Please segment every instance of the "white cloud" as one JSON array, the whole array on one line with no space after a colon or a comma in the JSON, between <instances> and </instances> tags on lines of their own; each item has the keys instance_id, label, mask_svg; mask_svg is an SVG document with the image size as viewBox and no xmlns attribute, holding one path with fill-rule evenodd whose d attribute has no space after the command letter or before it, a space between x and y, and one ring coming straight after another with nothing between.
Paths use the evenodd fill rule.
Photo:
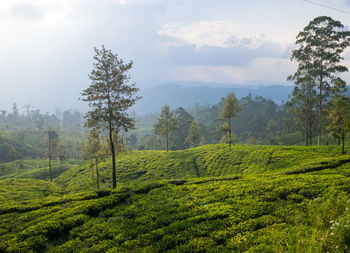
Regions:
<instances>
[{"instance_id":1,"label":"white cloud","mask_svg":"<svg viewBox=\"0 0 350 253\"><path fill-rule=\"evenodd\" d=\"M296 65L287 59L278 59L266 57L257 58L248 65L239 67L233 66L182 66L175 68L172 74L174 79L185 81L200 81L213 82L249 84L258 82L263 83L285 83L287 76L295 72Z\"/></svg>"},{"instance_id":2,"label":"white cloud","mask_svg":"<svg viewBox=\"0 0 350 253\"><path fill-rule=\"evenodd\" d=\"M215 20L217 21L202 21L190 24L173 23L164 25L161 28L158 32L159 35L168 36L183 42L185 44L192 44L199 48L206 46L223 47L230 47L240 45L253 49L260 47L264 42L269 41L279 43L286 46L294 40L290 38L294 38L295 34L287 29L273 29L270 31L260 32L259 25L253 26L247 24L243 25L230 21Z\"/></svg>"}]
</instances>

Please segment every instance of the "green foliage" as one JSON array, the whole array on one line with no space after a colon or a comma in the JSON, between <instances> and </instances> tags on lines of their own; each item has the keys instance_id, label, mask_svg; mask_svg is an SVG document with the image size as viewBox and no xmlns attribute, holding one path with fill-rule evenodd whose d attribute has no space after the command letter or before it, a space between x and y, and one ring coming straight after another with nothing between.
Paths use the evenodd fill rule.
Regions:
<instances>
[{"instance_id":1,"label":"green foliage","mask_svg":"<svg viewBox=\"0 0 350 253\"><path fill-rule=\"evenodd\" d=\"M162 107L160 116L157 120L157 122L154 126L155 132L161 136L165 136L166 138L166 150L168 153L169 147L169 134L178 128L178 122L177 118L174 117L173 112L170 112L170 109L168 105L166 105Z\"/></svg>"},{"instance_id":2,"label":"green foliage","mask_svg":"<svg viewBox=\"0 0 350 253\"><path fill-rule=\"evenodd\" d=\"M85 114L86 121L85 125L90 128L96 128L108 131L111 155L112 155L113 169L112 179L114 189L116 186L115 159L115 149L113 135L114 133L118 134L122 130L128 131L130 129L134 128L134 120L128 115L128 109L140 98L134 95L139 89L135 87L135 84L129 84L130 77L127 72L132 68L133 61L126 64L125 65L123 60L118 58L118 55L102 46L101 50L94 48L95 52L94 61L95 59L94 67L89 76L89 78L92 82L90 86L82 92L82 100L88 103L91 108L92 109Z\"/></svg>"},{"instance_id":3,"label":"green foliage","mask_svg":"<svg viewBox=\"0 0 350 253\"><path fill-rule=\"evenodd\" d=\"M175 112L175 118L177 118L177 125L178 127L174 130L170 136L170 149L174 150L175 149L184 149L190 147L186 141L186 137L187 137L189 133L189 129L194 119L193 116L186 111L181 107L179 107Z\"/></svg>"},{"instance_id":4,"label":"green foliage","mask_svg":"<svg viewBox=\"0 0 350 253\"><path fill-rule=\"evenodd\" d=\"M350 113L349 115L350 107L350 101L349 97L342 95L338 95L330 102L331 104L331 109L330 109L328 117L329 121L328 129L333 136L337 139L343 140L342 141L342 153L345 153L344 146L345 138L347 134L350 129Z\"/></svg>"},{"instance_id":5,"label":"green foliage","mask_svg":"<svg viewBox=\"0 0 350 253\"><path fill-rule=\"evenodd\" d=\"M232 136L232 124L231 120L237 117L238 117L238 112L242 110L242 108L238 105L238 101L234 93L229 93L226 97L224 101L223 107L220 113L221 117L225 120L227 120L228 126L227 131L228 129L228 141L230 150L231 150Z\"/></svg>"},{"instance_id":6,"label":"green foliage","mask_svg":"<svg viewBox=\"0 0 350 253\"><path fill-rule=\"evenodd\" d=\"M321 16L313 19L297 36L296 44L298 48L293 50L291 59L298 62L298 67L297 72L290 78L296 81L296 85L308 85L307 89L304 91L308 97L308 106L314 106L313 97L314 95L312 90L315 85L318 91L317 97L318 103L317 107L313 108L305 108L310 115L313 109L317 109L318 113L318 143L320 146L322 128L324 120L323 109L331 91L336 94L344 90L346 85L344 81L338 77L339 73L347 72L348 68L339 63L344 58L340 55L350 44L350 32L342 30L343 26L341 22L333 20L331 17ZM308 115L308 121L312 121L312 116Z\"/></svg>"},{"instance_id":7,"label":"green foliage","mask_svg":"<svg viewBox=\"0 0 350 253\"><path fill-rule=\"evenodd\" d=\"M201 130L199 125L194 121L193 120L189 128L189 132L188 135L185 140L186 142L191 144L192 147L194 147L198 146L199 143L202 135L201 134Z\"/></svg>"},{"instance_id":8,"label":"green foliage","mask_svg":"<svg viewBox=\"0 0 350 253\"><path fill-rule=\"evenodd\" d=\"M10 179L6 179L0 180L0 206L5 204L9 204L24 203L30 200L43 198L52 195L60 195L64 192L58 185L46 181L34 179L25 179L14 178Z\"/></svg>"},{"instance_id":9,"label":"green foliage","mask_svg":"<svg viewBox=\"0 0 350 253\"><path fill-rule=\"evenodd\" d=\"M0 163L0 179L13 178L30 178L44 180L49 180L50 178L48 164L48 160L42 160L36 159L38 160L20 160L12 162L6 163ZM70 159L63 162L56 161L53 165L52 175L54 179L59 176L63 172L74 167L80 163L80 160L76 160Z\"/></svg>"},{"instance_id":10,"label":"green foliage","mask_svg":"<svg viewBox=\"0 0 350 253\"><path fill-rule=\"evenodd\" d=\"M0 251L16 252L21 251L73 252L78 251L107 252L265 252L324 252L345 251L349 245L349 230L348 223L349 215L350 155L339 155L339 147L332 146L314 147L294 147L235 145L230 152L226 144L208 145L182 151L143 151L131 152L118 156L117 165L118 187L111 191L107 186L112 186L109 178L112 162L108 159L100 161L102 189L94 193L94 182L88 162L66 171L51 183L40 181L49 185L43 193L32 188L32 197L37 199L30 200L30 188L27 196L13 195L11 200L0 205ZM82 191L79 193L60 196L63 191L54 188L61 184L67 192ZM48 196L54 191L58 196ZM38 184L33 180L31 185Z\"/></svg>"}]
</instances>

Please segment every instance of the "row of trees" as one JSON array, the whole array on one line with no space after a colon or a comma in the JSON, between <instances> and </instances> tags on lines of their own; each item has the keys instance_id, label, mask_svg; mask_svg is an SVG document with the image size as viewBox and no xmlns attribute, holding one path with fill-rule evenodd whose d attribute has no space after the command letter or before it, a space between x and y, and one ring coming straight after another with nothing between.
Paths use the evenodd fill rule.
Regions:
<instances>
[{"instance_id":1,"label":"row of trees","mask_svg":"<svg viewBox=\"0 0 350 253\"><path fill-rule=\"evenodd\" d=\"M161 137L165 137L166 143L166 150L168 153L169 147L169 140L170 134L178 130L187 132L187 136L182 140L186 143L189 143L191 147L195 147L201 143L205 143L204 137L201 131L201 126L194 120L192 116L187 113L183 108L179 108L177 112L180 116L186 113L192 120L189 126L183 127L186 121L180 120L174 114L174 112L171 112L169 106L165 105L161 110L160 116L157 120L157 122L154 126L155 133L159 135L161 141ZM234 118L238 117L238 113L242 108L238 105L238 101L234 93L229 93L225 99L223 105L222 109L220 113L220 118L216 119L223 122L222 123L217 130L220 132L224 132L224 136L225 142L229 144L230 151L232 142L233 144L232 121ZM179 142L181 139L179 135L175 135L175 137Z\"/></svg>"},{"instance_id":2,"label":"row of trees","mask_svg":"<svg viewBox=\"0 0 350 253\"><path fill-rule=\"evenodd\" d=\"M187 113L184 109L180 107L175 113L180 117L176 117L172 111L171 113L169 106L165 105L161 110L160 116L157 120L157 122L154 126L155 133L160 135L159 141L161 142L162 137L165 137L166 143L166 150L168 153L169 147L169 138L171 133L178 131L176 136L178 137L177 142L181 144L188 143L190 147L195 147L199 145L201 141L204 142L202 132L201 134L201 129L197 122L194 120L192 116ZM191 120L186 120L186 118Z\"/></svg>"},{"instance_id":3,"label":"row of trees","mask_svg":"<svg viewBox=\"0 0 350 253\"><path fill-rule=\"evenodd\" d=\"M12 107L12 111L9 112L5 110L0 110L0 130L45 130L49 128L62 128L68 130L72 130L81 131L83 126L83 115L78 110L74 110L70 109L63 112L63 113L57 108L54 114L46 113L41 113L39 109L34 109L29 105L25 105L25 111L21 113L16 103L14 103Z\"/></svg>"}]
</instances>

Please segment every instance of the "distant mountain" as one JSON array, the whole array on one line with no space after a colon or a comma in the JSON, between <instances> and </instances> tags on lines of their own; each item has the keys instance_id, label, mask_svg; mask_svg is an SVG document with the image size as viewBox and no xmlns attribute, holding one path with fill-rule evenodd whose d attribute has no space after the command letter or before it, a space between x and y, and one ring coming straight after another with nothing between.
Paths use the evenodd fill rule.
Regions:
<instances>
[{"instance_id":1,"label":"distant mountain","mask_svg":"<svg viewBox=\"0 0 350 253\"><path fill-rule=\"evenodd\" d=\"M225 85L225 87L220 87L217 83L213 86L202 86L198 83L187 86L182 83L180 84L171 84L161 85L141 90L142 99L138 101L133 108L137 113L142 114L155 113L160 112L160 108L167 103L172 108L181 107L190 107L196 104L216 104L223 97L225 97L228 93L233 92L239 98L246 96L250 93L254 96L262 96L265 98L270 99L279 104L287 100L289 94L292 92L293 86L274 85L257 87L231 86Z\"/></svg>"}]
</instances>

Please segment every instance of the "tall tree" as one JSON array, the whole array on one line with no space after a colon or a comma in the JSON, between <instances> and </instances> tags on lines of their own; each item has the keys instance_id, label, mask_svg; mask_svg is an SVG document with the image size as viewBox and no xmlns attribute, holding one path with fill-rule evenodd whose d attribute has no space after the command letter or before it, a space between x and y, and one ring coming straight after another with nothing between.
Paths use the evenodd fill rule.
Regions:
<instances>
[{"instance_id":1,"label":"tall tree","mask_svg":"<svg viewBox=\"0 0 350 253\"><path fill-rule=\"evenodd\" d=\"M312 77L305 71L298 69L294 75L288 77L288 80L295 80L295 86L293 92L292 92L290 101L287 102L289 109L293 116L295 126L299 129L305 134L306 140L306 146L312 145L312 132L316 118L317 92L315 83Z\"/></svg>"},{"instance_id":2,"label":"tall tree","mask_svg":"<svg viewBox=\"0 0 350 253\"><path fill-rule=\"evenodd\" d=\"M239 111L241 111L241 107L238 105L238 101L234 93L229 93L226 97L224 101L224 104L220 114L223 119L227 120L228 126L228 134L229 144L229 148L231 151L232 135L232 120L238 116Z\"/></svg>"},{"instance_id":3,"label":"tall tree","mask_svg":"<svg viewBox=\"0 0 350 253\"><path fill-rule=\"evenodd\" d=\"M82 100L87 102L91 108L91 110L85 114L86 122L86 126L90 128L100 128L108 131L110 147L112 159L112 174L113 188L116 188L116 155L113 137L113 133L117 133L122 129L126 131L130 129L134 128L134 120L128 115L128 110L139 98L136 94L139 89L135 87L135 83L130 83L130 76L128 72L132 67L133 62L126 63L110 50L105 49L103 45L101 49L94 48L95 52L94 61L95 59L94 67L89 76L92 84L80 94L83 96Z\"/></svg>"},{"instance_id":4,"label":"tall tree","mask_svg":"<svg viewBox=\"0 0 350 253\"><path fill-rule=\"evenodd\" d=\"M298 72L305 72L314 81L317 86L318 92L318 145L321 145L321 134L323 126L323 112L324 104L328 97L332 87L333 91L337 92L345 87L345 82L336 75L348 71L346 67L340 64L340 61L344 58L340 55L350 43L350 31L344 31L342 23L334 20L330 17L324 16L320 16L312 20L297 36L296 43L298 47L297 49L293 50L291 60L294 60L298 62Z\"/></svg>"},{"instance_id":5,"label":"tall tree","mask_svg":"<svg viewBox=\"0 0 350 253\"><path fill-rule=\"evenodd\" d=\"M154 126L155 128L155 132L159 134L161 136L165 136L166 138L166 149L168 153L169 145L169 136L171 132L178 128L178 125L177 120L174 116L174 113L170 111L169 105L164 105L161 110L161 112L160 116L157 120L157 122Z\"/></svg>"},{"instance_id":6,"label":"tall tree","mask_svg":"<svg viewBox=\"0 0 350 253\"><path fill-rule=\"evenodd\" d=\"M333 136L342 141L342 152L344 155L345 151L345 138L347 134L350 129L350 98L344 95L338 95L331 100L331 109L330 109L328 117L329 121L328 129Z\"/></svg>"},{"instance_id":7,"label":"tall tree","mask_svg":"<svg viewBox=\"0 0 350 253\"><path fill-rule=\"evenodd\" d=\"M189 128L188 135L185 140L188 143L192 144L193 147L196 147L199 143L201 139L202 135L201 134L201 130L199 125L193 120Z\"/></svg>"}]
</instances>

